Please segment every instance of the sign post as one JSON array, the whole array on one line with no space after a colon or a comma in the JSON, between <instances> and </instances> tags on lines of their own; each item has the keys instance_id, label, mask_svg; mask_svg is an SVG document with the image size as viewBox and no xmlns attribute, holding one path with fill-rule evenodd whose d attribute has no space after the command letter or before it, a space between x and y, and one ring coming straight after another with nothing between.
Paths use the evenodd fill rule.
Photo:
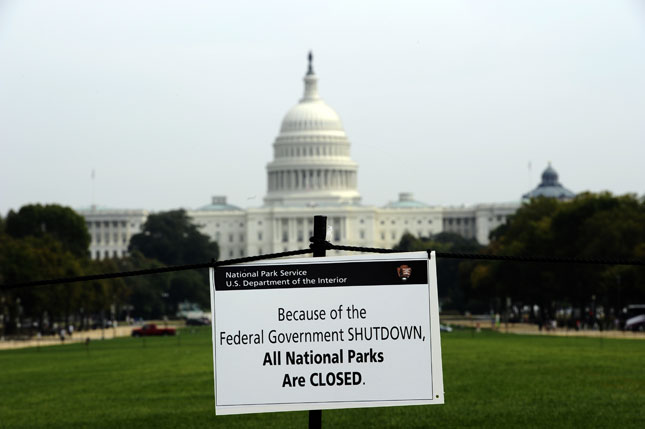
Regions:
<instances>
[{"instance_id":1,"label":"sign post","mask_svg":"<svg viewBox=\"0 0 645 429\"><path fill-rule=\"evenodd\" d=\"M407 405L442 404L444 400L439 329L435 256L422 252L394 254L328 257L315 260L307 258L276 261L270 260L211 269L211 288L213 312L213 332L216 414L223 414ZM310 414L310 424L319 424L320 419Z\"/></svg>"},{"instance_id":2,"label":"sign post","mask_svg":"<svg viewBox=\"0 0 645 429\"><path fill-rule=\"evenodd\" d=\"M312 243L313 257L326 257L326 239L325 241L327 228L326 216L316 215L318 216L314 216L314 226L313 237L310 239ZM309 429L322 429L322 410L310 410L308 424Z\"/></svg>"}]
</instances>

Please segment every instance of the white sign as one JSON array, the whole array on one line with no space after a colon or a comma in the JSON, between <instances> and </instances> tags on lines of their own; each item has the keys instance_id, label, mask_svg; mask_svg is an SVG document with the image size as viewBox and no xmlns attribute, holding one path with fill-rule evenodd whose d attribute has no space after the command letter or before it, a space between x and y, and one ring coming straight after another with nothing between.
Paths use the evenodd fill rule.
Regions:
<instances>
[{"instance_id":1,"label":"white sign","mask_svg":"<svg viewBox=\"0 0 645 429\"><path fill-rule=\"evenodd\" d=\"M213 335L216 415L230 414L340 408L435 404L444 403L435 258L435 253L416 252L379 255L270 260L253 263L218 267L210 271L213 320Z\"/></svg>"}]
</instances>

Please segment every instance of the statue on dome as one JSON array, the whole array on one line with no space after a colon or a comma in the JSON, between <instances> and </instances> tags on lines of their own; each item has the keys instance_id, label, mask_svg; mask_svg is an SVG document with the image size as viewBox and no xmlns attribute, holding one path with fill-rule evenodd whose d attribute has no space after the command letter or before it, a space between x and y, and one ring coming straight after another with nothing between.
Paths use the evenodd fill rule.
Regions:
<instances>
[{"instance_id":1,"label":"statue on dome","mask_svg":"<svg viewBox=\"0 0 645 429\"><path fill-rule=\"evenodd\" d=\"M308 68L307 75L311 75L314 74L313 67L313 54L311 50L310 50L308 54Z\"/></svg>"}]
</instances>

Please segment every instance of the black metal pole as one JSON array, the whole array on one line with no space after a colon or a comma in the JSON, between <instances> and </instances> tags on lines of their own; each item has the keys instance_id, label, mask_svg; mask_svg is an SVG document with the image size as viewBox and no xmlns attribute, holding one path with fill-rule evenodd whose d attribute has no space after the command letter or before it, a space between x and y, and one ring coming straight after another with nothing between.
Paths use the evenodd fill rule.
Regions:
<instances>
[{"instance_id":1,"label":"black metal pole","mask_svg":"<svg viewBox=\"0 0 645 429\"><path fill-rule=\"evenodd\" d=\"M325 241L326 236L327 222L327 217L325 216L316 215L314 218L314 224L313 235L310 239L311 243L310 247L313 251L313 257L322 257L326 256L326 249L329 243Z\"/></svg>"},{"instance_id":2,"label":"black metal pole","mask_svg":"<svg viewBox=\"0 0 645 429\"><path fill-rule=\"evenodd\" d=\"M310 247L313 251L313 257L322 257L326 256L326 251L328 243L326 241L327 217L318 215L314 217L314 226L313 235L310 239L311 243ZM309 410L309 429L322 429L322 410Z\"/></svg>"}]
</instances>

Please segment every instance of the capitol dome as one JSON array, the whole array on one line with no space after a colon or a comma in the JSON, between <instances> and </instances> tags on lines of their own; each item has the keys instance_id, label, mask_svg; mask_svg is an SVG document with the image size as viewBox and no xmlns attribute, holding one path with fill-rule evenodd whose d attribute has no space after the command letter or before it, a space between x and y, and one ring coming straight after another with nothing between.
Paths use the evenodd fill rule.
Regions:
<instances>
[{"instance_id":1,"label":"capitol dome","mask_svg":"<svg viewBox=\"0 0 645 429\"><path fill-rule=\"evenodd\" d=\"M339 115L319 97L317 83L318 79L313 70L312 57L310 52L308 70L304 78L304 94L297 104L288 111L282 122L279 134L274 141L274 160L267 165L268 183L268 191L264 201L268 205L284 205L288 206L356 204L361 200L357 188L357 175L358 165L349 157L350 146Z\"/></svg>"},{"instance_id":2,"label":"capitol dome","mask_svg":"<svg viewBox=\"0 0 645 429\"><path fill-rule=\"evenodd\" d=\"M337 131L344 135L343 127L340 118L336 112L322 100L318 99L319 100L302 102L290 109L283 119L280 131L282 133L320 130L329 131Z\"/></svg>"},{"instance_id":3,"label":"capitol dome","mask_svg":"<svg viewBox=\"0 0 645 429\"><path fill-rule=\"evenodd\" d=\"M300 102L290 109L285 116L282 122L280 133L295 133L302 132L323 131L327 132L336 131L339 135L346 136L339 115L319 97L317 86L317 80L311 65L304 79L305 85L305 92L303 97Z\"/></svg>"}]
</instances>

